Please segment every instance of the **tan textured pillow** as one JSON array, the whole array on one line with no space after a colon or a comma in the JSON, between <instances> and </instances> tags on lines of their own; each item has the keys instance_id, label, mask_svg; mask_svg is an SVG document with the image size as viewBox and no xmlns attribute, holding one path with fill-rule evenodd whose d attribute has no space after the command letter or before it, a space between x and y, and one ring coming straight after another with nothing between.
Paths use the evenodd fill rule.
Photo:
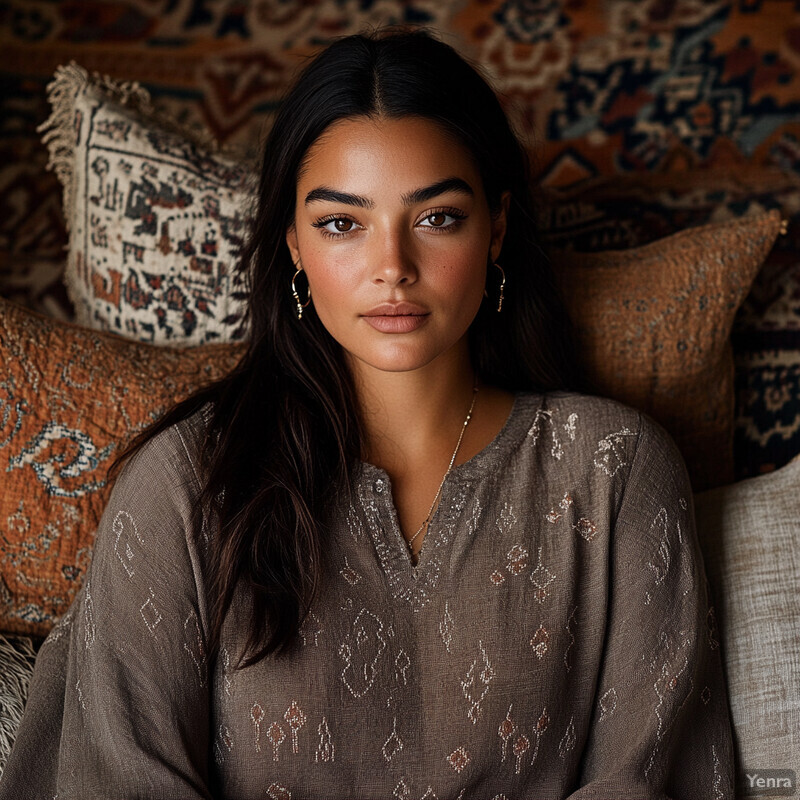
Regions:
<instances>
[{"instance_id":1,"label":"tan textured pillow","mask_svg":"<svg viewBox=\"0 0 800 800\"><path fill-rule=\"evenodd\" d=\"M781 219L777 210L763 214L689 229L638 248L597 253L552 252L551 256L560 278L569 313L575 323L584 366L598 393L609 396L649 413L669 431L683 453L695 492L733 481L733 358L729 338L734 316L780 231Z\"/></svg>"},{"instance_id":2,"label":"tan textured pillow","mask_svg":"<svg viewBox=\"0 0 800 800\"><path fill-rule=\"evenodd\" d=\"M0 630L44 637L57 617L64 613L79 588L90 559L95 530L111 489L105 474L123 443L151 422L177 400L232 369L244 348L242 344L217 344L181 349L152 346L58 322L0 299L0 473L2 480L0 511Z\"/></svg>"},{"instance_id":3,"label":"tan textured pillow","mask_svg":"<svg viewBox=\"0 0 800 800\"><path fill-rule=\"evenodd\" d=\"M770 769L799 770L800 759L800 456L781 469L768 474L695 495L695 511L699 538L717 611L716 618L728 687L738 763L737 774L742 795L749 783L744 776Z\"/></svg>"}]
</instances>

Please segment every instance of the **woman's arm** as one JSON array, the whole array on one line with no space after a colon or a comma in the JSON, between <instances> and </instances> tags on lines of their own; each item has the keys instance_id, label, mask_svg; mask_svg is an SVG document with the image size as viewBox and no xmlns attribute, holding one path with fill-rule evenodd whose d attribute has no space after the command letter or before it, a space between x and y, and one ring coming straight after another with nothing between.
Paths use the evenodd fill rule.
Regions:
<instances>
[{"instance_id":1,"label":"woman's arm","mask_svg":"<svg viewBox=\"0 0 800 800\"><path fill-rule=\"evenodd\" d=\"M603 664L600 673L591 728L584 751L578 791L570 799L612 798L660 799L733 798L733 755L730 720L716 629L695 529L691 487L683 460L669 435L648 417L643 417L638 444L616 523L611 548L610 596Z\"/></svg>"},{"instance_id":2,"label":"woman's arm","mask_svg":"<svg viewBox=\"0 0 800 800\"><path fill-rule=\"evenodd\" d=\"M80 593L43 645L37 660L27 707L0 786L0 798L41 797L90 798L209 798L210 674L205 654L206 609L200 560L191 532L191 511L199 488L187 449L188 422L160 434L133 457L120 474L98 528L92 561Z\"/></svg>"}]
</instances>

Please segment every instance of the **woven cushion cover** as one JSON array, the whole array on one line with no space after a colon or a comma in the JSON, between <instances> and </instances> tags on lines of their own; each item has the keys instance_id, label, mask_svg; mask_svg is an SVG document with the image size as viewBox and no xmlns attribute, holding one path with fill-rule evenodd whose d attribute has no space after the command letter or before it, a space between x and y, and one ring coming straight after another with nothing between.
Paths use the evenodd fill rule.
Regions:
<instances>
[{"instance_id":1,"label":"woven cushion cover","mask_svg":"<svg viewBox=\"0 0 800 800\"><path fill-rule=\"evenodd\" d=\"M0 630L44 637L58 616L64 613L79 588L90 559L94 533L111 489L105 474L123 443L154 420L174 402L232 369L243 349L241 344L215 344L185 349L157 347L51 320L5 301L0 301L0 476Z\"/></svg>"},{"instance_id":2,"label":"woven cushion cover","mask_svg":"<svg viewBox=\"0 0 800 800\"><path fill-rule=\"evenodd\" d=\"M800 449L800 241L800 175L781 170L737 165L724 173L699 170L683 173L631 175L582 183L574 188L544 189L541 223L545 241L551 247L581 251L634 248L690 227L729 220L775 208L786 222L786 235L779 236L735 318L731 336L735 367L734 473L737 480L762 474L786 464Z\"/></svg>"},{"instance_id":3,"label":"woven cushion cover","mask_svg":"<svg viewBox=\"0 0 800 800\"><path fill-rule=\"evenodd\" d=\"M685 458L695 492L733 481L733 358L729 338L734 316L781 229L780 213L774 210L762 215L689 229L641 247L602 253L552 252L567 305L577 329L579 350L586 370L598 391L649 413L671 433Z\"/></svg>"},{"instance_id":4,"label":"woven cushion cover","mask_svg":"<svg viewBox=\"0 0 800 800\"><path fill-rule=\"evenodd\" d=\"M97 76L92 78L75 64L59 68L47 92L54 112L43 128L53 167L63 183L65 217L71 235L64 280L79 324L149 342L193 344L242 339L245 334L242 324L244 293L240 275L234 269L248 226L249 182L254 172L246 165L213 152L211 141L202 142L153 109L148 94L137 84L121 83Z\"/></svg>"}]
</instances>

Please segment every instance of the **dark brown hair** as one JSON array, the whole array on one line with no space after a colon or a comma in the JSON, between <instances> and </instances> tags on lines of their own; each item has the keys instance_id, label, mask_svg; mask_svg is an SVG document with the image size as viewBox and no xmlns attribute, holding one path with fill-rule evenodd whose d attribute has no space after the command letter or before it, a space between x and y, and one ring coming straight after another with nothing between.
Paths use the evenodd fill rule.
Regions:
<instances>
[{"instance_id":1,"label":"dark brown hair","mask_svg":"<svg viewBox=\"0 0 800 800\"><path fill-rule=\"evenodd\" d=\"M114 464L113 471L147 440L211 402L211 414L201 458L205 483L196 512L214 520L208 567L211 658L217 654L221 629L239 581L251 597L248 642L238 661L244 667L290 646L316 594L333 499L350 489L353 470L364 452L356 392L341 349L309 306L298 321L289 288L294 269L284 236L293 221L298 170L309 148L335 120L361 116L420 116L436 122L466 145L478 164L490 209L497 214L503 190L511 193L507 232L499 260L507 276L502 313L496 313L496 270L488 271L488 296L469 329L472 364L483 382L513 391L579 388L570 330L549 262L537 242L527 157L489 84L455 50L424 31L383 31L340 38L309 63L285 98L265 144L253 230L239 268L245 273L249 287L248 344L235 372L182 402L135 440Z\"/></svg>"}]
</instances>

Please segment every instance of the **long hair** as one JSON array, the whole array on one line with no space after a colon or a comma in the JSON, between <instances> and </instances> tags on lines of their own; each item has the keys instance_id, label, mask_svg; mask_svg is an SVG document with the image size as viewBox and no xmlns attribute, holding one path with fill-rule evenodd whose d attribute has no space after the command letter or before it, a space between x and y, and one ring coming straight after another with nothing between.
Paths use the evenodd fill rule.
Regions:
<instances>
[{"instance_id":1,"label":"long hair","mask_svg":"<svg viewBox=\"0 0 800 800\"><path fill-rule=\"evenodd\" d=\"M247 643L237 662L243 667L282 653L292 644L318 590L331 510L338 495L351 489L353 472L363 454L364 439L354 384L340 345L329 335L310 305L298 321L289 288L294 269L284 235L294 220L297 174L310 147L331 124L343 118L416 116L435 121L465 145L478 164L491 213L499 213L502 192L511 191L507 230L500 258L507 279L502 313L496 313L497 270L487 270L488 296L468 331L472 365L483 382L513 391L580 388L570 328L547 258L537 242L527 157L489 84L454 49L422 31L386 30L339 39L309 63L284 99L264 147L254 225L240 265L249 286L248 341L242 360L231 374L180 403L136 439L116 461L113 470L153 436L212 402L201 458L204 480L197 513L215 521L208 557L210 624L208 650L213 658L218 651L223 623L240 582L251 602Z\"/></svg>"}]
</instances>

